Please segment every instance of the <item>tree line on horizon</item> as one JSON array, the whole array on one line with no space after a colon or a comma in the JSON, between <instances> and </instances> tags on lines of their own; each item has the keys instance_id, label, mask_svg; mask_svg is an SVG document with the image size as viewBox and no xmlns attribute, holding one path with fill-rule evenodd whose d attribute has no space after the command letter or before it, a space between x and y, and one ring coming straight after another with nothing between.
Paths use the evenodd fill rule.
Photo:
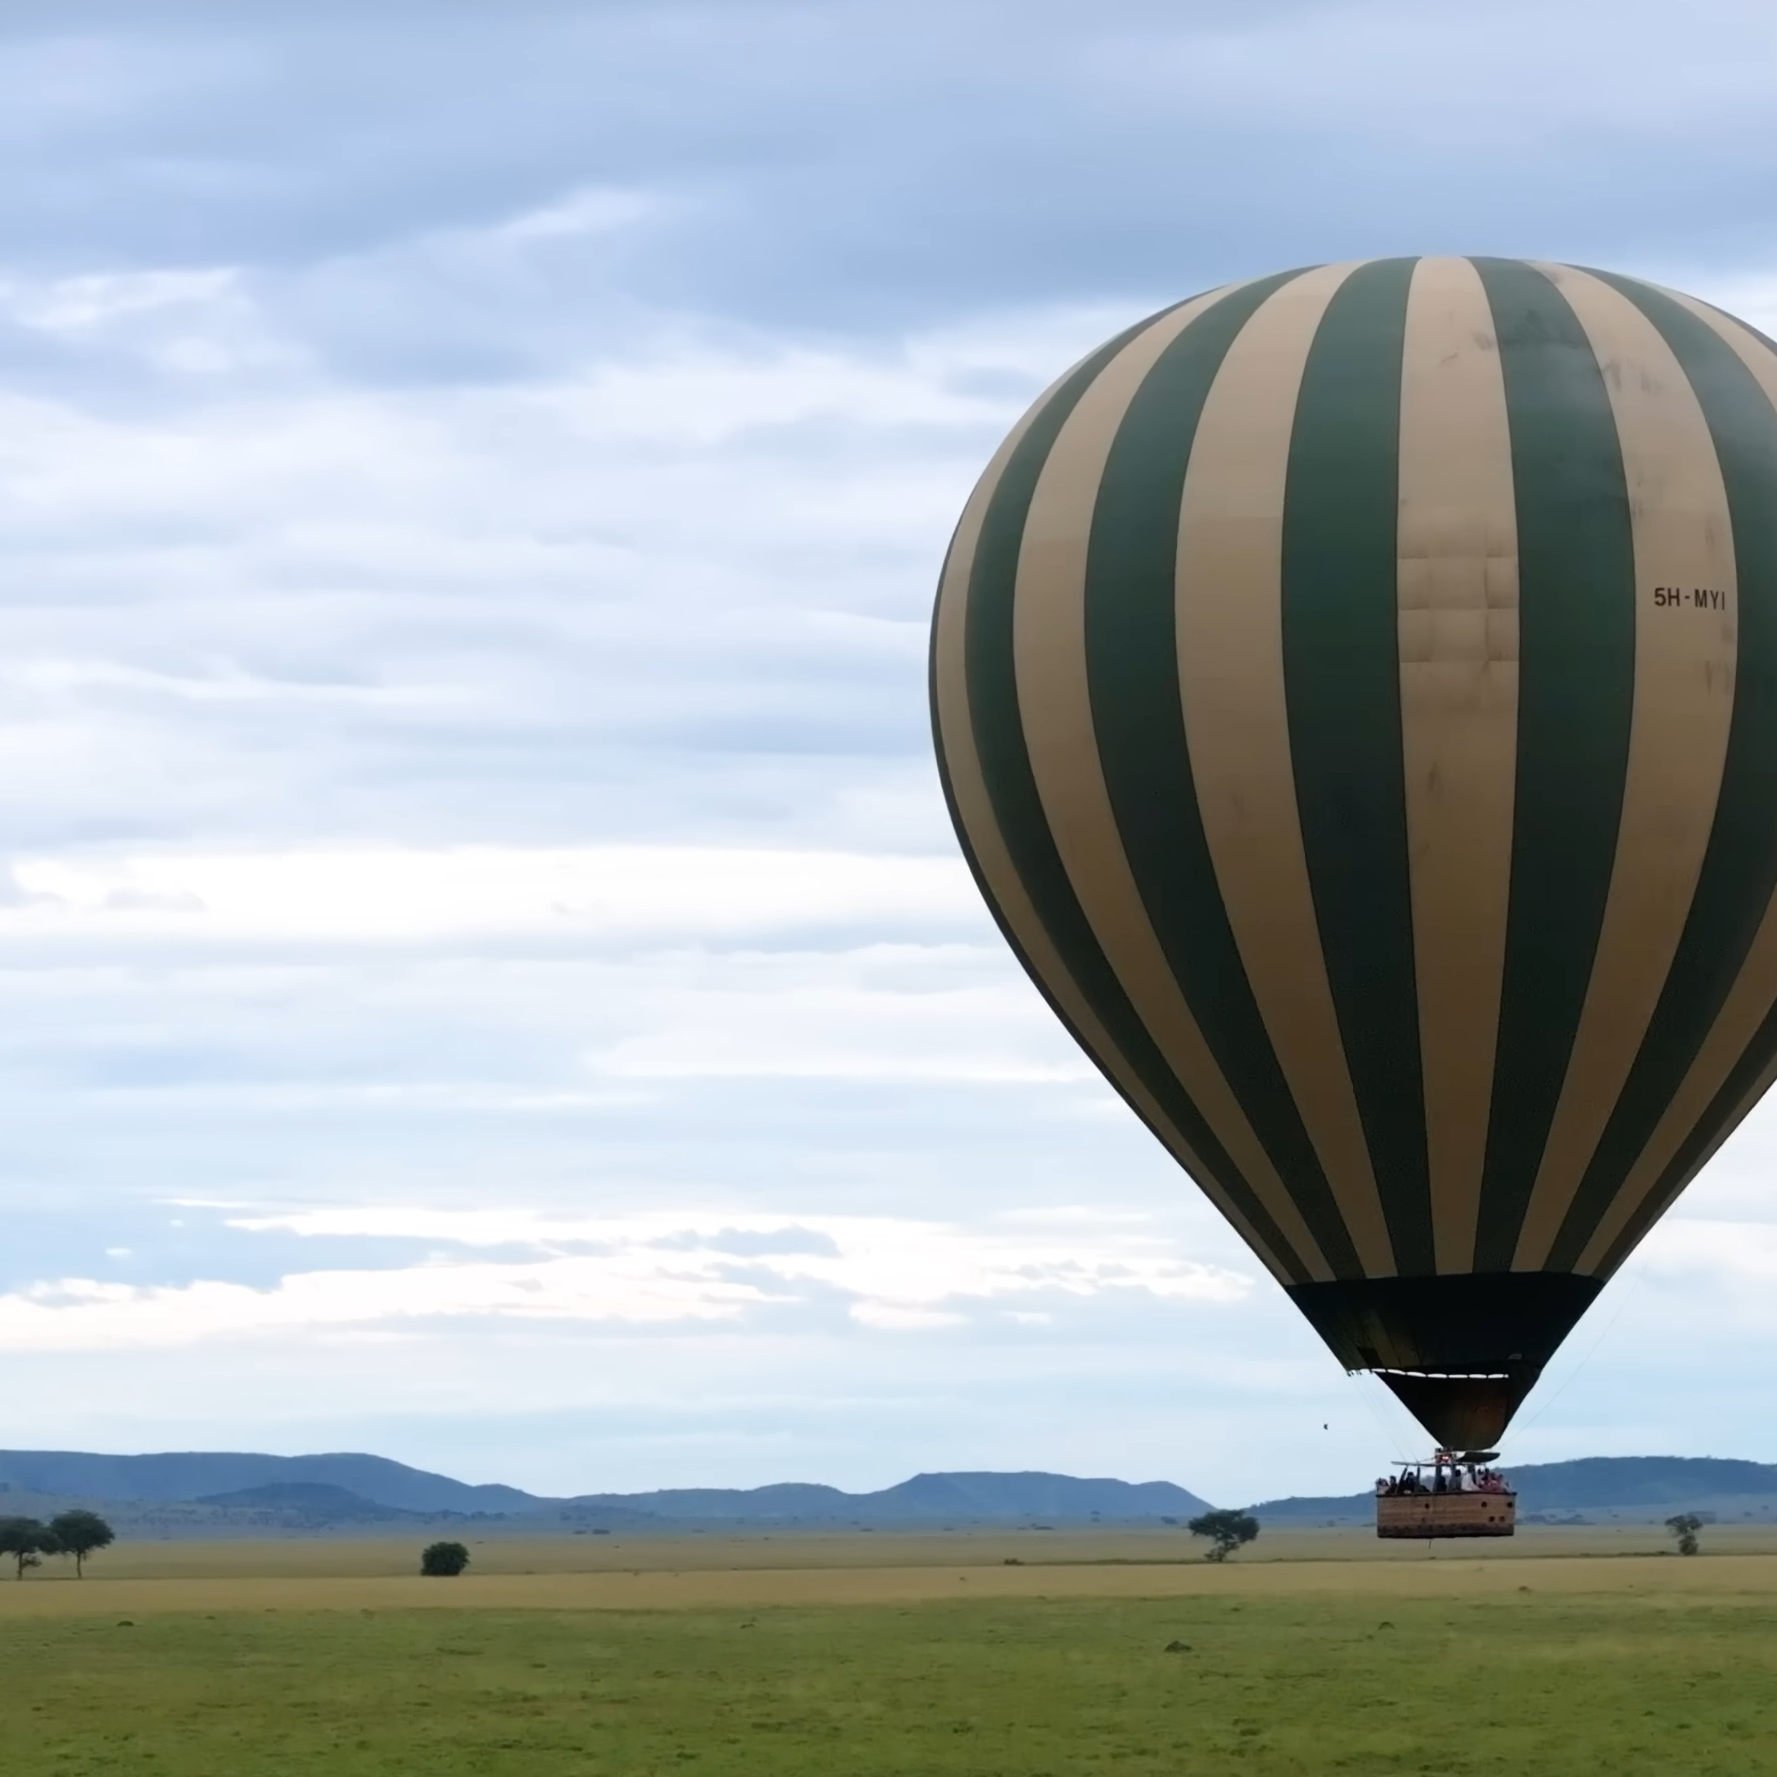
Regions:
<instances>
[{"instance_id":1,"label":"tree line on horizon","mask_svg":"<svg viewBox=\"0 0 1777 1777\"><path fill-rule=\"evenodd\" d=\"M46 1523L29 1517L0 1517L0 1556L14 1560L16 1578L22 1580L28 1568L39 1566L44 1555L73 1556L77 1578L83 1577L84 1559L115 1541L115 1530L97 1513L76 1507L58 1514Z\"/></svg>"}]
</instances>

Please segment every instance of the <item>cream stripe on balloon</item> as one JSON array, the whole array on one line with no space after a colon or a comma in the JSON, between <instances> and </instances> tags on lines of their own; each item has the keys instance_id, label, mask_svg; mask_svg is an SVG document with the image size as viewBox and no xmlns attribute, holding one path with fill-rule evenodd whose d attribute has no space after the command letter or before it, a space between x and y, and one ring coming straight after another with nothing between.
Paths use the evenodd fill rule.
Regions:
<instances>
[{"instance_id":1,"label":"cream stripe on balloon","mask_svg":"<svg viewBox=\"0 0 1777 1777\"><path fill-rule=\"evenodd\" d=\"M1183 493L1177 564L1177 635L1184 719L1204 830L1236 944L1275 1052L1366 1275L1393 1275L1394 1257L1348 1070L1319 940L1296 801L1285 701L1281 623L1281 538L1287 462L1298 391L1311 342L1332 296L1355 267L1347 263L1307 272L1267 298L1235 339L1212 385L1201 416Z\"/></svg>"},{"instance_id":2,"label":"cream stripe on balloon","mask_svg":"<svg viewBox=\"0 0 1777 1777\"><path fill-rule=\"evenodd\" d=\"M1414 268L1407 306L1401 408L1397 584L1403 756L1419 1020L1435 1254L1439 1272L1466 1272L1473 1266L1493 1081L1509 900L1518 699L1518 576L1516 520L1508 411L1490 307L1479 273L1466 258L1426 258Z\"/></svg>"},{"instance_id":3,"label":"cream stripe on balloon","mask_svg":"<svg viewBox=\"0 0 1777 1777\"><path fill-rule=\"evenodd\" d=\"M1630 504L1635 566L1635 683L1624 797L1611 884L1588 990L1555 1116L1519 1238L1514 1267L1533 1271L1544 1264L1630 1071L1656 1005L1691 905L1717 802L1732 711L1737 603L1731 520L1717 459L1702 409L1670 348L1634 304L1602 281L1566 267L1538 266L1563 294L1584 329L1605 380L1621 446ZM1721 610L1655 605L1655 587L1720 590Z\"/></svg>"},{"instance_id":4,"label":"cream stripe on balloon","mask_svg":"<svg viewBox=\"0 0 1777 1777\"><path fill-rule=\"evenodd\" d=\"M1737 1064L1777 996L1777 901L1776 897L1766 911L1732 987L1675 1096L1580 1257L1576 1268L1583 1272L1595 1271L1644 1201ZM1777 409L1777 354L1747 329L1704 304L1674 291L1667 294L1715 332L1739 357L1773 407Z\"/></svg>"},{"instance_id":5,"label":"cream stripe on balloon","mask_svg":"<svg viewBox=\"0 0 1777 1777\"><path fill-rule=\"evenodd\" d=\"M974 740L966 679L966 616L969 584L986 512L1011 456L1061 382L1056 383L1009 435L973 492L960 521L940 588L934 623L934 688L940 743L963 830L967 832L990 895L1033 968L1094 1059L1174 1157L1197 1182L1281 1284L1291 1284L1293 1278L1162 1111L1113 1042L1065 966L1022 884L994 814Z\"/></svg>"},{"instance_id":6,"label":"cream stripe on balloon","mask_svg":"<svg viewBox=\"0 0 1777 1777\"><path fill-rule=\"evenodd\" d=\"M1115 435L1140 385L1173 340L1226 292L1217 292L1189 303L1133 340L1097 377L1065 422L1046 460L1027 519L1019 558L1014 629L1017 681L1027 749L1052 836L1080 905L1132 1005L1176 1077L1261 1203L1318 1282L1334 1274L1225 1079L1186 1002L1149 918L1124 849L1100 763L1086 669L1085 610L1087 550L1096 498Z\"/></svg>"}]
</instances>

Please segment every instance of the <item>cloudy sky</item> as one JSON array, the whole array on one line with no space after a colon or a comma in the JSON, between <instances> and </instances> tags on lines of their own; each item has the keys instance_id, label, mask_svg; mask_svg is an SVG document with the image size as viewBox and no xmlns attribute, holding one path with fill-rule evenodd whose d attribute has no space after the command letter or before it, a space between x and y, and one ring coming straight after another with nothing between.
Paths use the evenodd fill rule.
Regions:
<instances>
[{"instance_id":1,"label":"cloudy sky","mask_svg":"<svg viewBox=\"0 0 1777 1777\"><path fill-rule=\"evenodd\" d=\"M956 857L928 756L924 627L948 527L997 439L1051 374L1134 316L1205 285L1328 257L1445 250L1560 256L1653 276L1777 321L1777 15L1764 0L1526 0L1479 10L1404 0L815 0L357 1L281 8L57 3L0 15L0 1350L7 1446L367 1450L547 1492L804 1479L877 1487L924 1467L1029 1467L1176 1479L1220 1501L1358 1486L1418 1436L1375 1384L1346 1379L1238 1243L1073 1052L1003 950ZM1777 1336L1777 1115L1753 1120L1585 1322L1523 1415L1520 1458L1652 1450L1777 1458L1764 1399Z\"/></svg>"}]
</instances>

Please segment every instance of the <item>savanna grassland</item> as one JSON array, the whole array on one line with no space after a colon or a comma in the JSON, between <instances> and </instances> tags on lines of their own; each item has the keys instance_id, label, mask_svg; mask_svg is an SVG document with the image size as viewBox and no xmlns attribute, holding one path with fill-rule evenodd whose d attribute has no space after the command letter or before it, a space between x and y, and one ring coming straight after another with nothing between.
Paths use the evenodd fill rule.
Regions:
<instances>
[{"instance_id":1,"label":"savanna grassland","mask_svg":"<svg viewBox=\"0 0 1777 1777\"><path fill-rule=\"evenodd\" d=\"M0 1769L9 1777L84 1777L87 1773L254 1777L261 1773L534 1776L681 1772L1059 1777L1076 1772L1312 1774L1337 1771L1544 1774L1767 1773L1777 1769L1777 1556L1727 1548L1698 1558L1535 1553L1406 1561L1320 1558L1215 1567L1092 1558L1086 1538L1054 1566L1002 1554L996 1563L888 1563L795 1566L692 1566L685 1543L663 1551L682 1565L618 1566L615 1549L582 1556L582 1571L523 1571L539 1550L460 1580L428 1581L382 1567L371 1545L310 1544L310 1570L257 1574L239 1545L230 1571L210 1556L163 1546L161 1575L0 1583Z\"/></svg>"}]
</instances>

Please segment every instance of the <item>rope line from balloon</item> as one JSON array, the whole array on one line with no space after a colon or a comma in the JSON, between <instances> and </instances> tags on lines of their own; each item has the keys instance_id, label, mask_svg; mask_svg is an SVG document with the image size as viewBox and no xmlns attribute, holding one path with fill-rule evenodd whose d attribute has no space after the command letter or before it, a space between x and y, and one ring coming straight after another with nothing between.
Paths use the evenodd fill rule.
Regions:
<instances>
[{"instance_id":1,"label":"rope line from balloon","mask_svg":"<svg viewBox=\"0 0 1777 1777\"><path fill-rule=\"evenodd\" d=\"M1538 1422L1582 1372L1620 1321L1626 1309L1638 1292L1648 1270L1649 1257L1645 1255L1622 1293L1616 1310L1589 1347L1552 1393L1534 1411L1521 1429L1527 1431Z\"/></svg>"}]
</instances>

